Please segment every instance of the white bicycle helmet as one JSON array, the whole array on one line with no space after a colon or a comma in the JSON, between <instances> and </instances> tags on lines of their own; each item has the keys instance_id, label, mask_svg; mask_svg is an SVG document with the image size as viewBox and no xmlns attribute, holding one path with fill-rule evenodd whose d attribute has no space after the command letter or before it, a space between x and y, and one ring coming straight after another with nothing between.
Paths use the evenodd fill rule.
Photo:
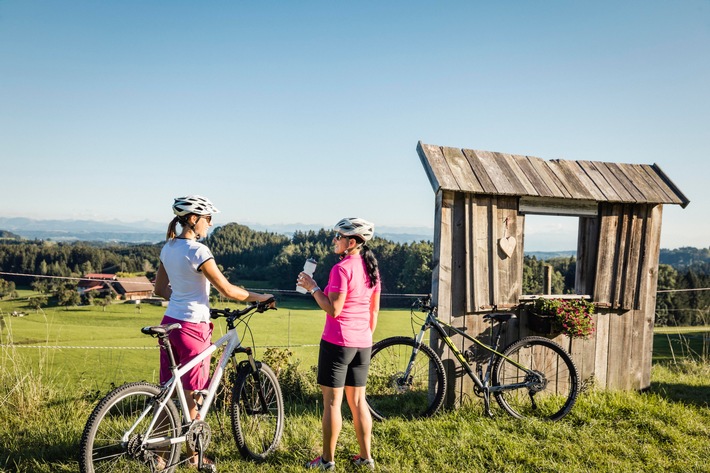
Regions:
<instances>
[{"instance_id":1,"label":"white bicycle helmet","mask_svg":"<svg viewBox=\"0 0 710 473\"><path fill-rule=\"evenodd\" d=\"M184 216L190 214L195 214L201 216L210 215L219 213L219 211L208 199L198 195L189 195L189 196L174 198L173 211L177 216Z\"/></svg>"},{"instance_id":2,"label":"white bicycle helmet","mask_svg":"<svg viewBox=\"0 0 710 473\"><path fill-rule=\"evenodd\" d=\"M358 236L366 242L372 239L374 235L374 224L363 219L359 218L344 218L337 223L334 227L334 230L345 236Z\"/></svg>"}]
</instances>

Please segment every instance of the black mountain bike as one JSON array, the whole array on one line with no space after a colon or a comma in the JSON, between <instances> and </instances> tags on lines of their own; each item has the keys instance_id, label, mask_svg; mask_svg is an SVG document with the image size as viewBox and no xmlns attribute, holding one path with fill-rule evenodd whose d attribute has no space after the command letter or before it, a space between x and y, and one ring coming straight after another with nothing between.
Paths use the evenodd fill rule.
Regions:
<instances>
[{"instance_id":1,"label":"black mountain bike","mask_svg":"<svg viewBox=\"0 0 710 473\"><path fill-rule=\"evenodd\" d=\"M367 390L367 401L372 415L379 420L397 416L407 418L432 416L442 406L446 392L446 375L442 361L432 348L422 343L425 333L432 327L452 352L464 371L473 381L475 394L483 399L486 414L491 416L490 397L492 393L501 408L516 418L526 417L559 420L571 411L579 391L578 371L569 354L558 344L544 337L531 336L520 339L499 351L499 344L507 322L516 315L510 312L492 312L483 317L491 323L491 344L488 345L439 319L428 297L416 301L412 308L412 323L421 319L415 312L417 308L426 313L419 332L415 338L394 336L373 344ZM474 344L463 352L454 345L449 335L452 331Z\"/></svg>"}]
</instances>

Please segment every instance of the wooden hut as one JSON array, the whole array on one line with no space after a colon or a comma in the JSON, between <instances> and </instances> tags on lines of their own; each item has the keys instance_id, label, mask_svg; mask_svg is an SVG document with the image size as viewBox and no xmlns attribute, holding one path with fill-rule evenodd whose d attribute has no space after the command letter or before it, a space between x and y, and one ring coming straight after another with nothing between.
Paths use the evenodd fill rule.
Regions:
<instances>
[{"instance_id":1,"label":"wooden hut","mask_svg":"<svg viewBox=\"0 0 710 473\"><path fill-rule=\"evenodd\" d=\"M468 334L483 334L489 326L480 317L494 307L516 311L519 316L508 332L509 341L533 334L527 325L527 312L522 286L525 215L532 214L573 216L579 219L575 293L589 297L597 306L595 334L587 339L572 339L560 334L555 340L570 350L583 380L610 389L646 389L650 384L650 375L662 209L663 204L678 204L684 207L690 202L657 165L624 164L592 161L546 160L534 157L430 145L419 142L417 150L436 197L434 247L433 296L440 318L458 326L466 326ZM470 380L454 369L458 364L445 362L451 382L447 404L457 403L472 393ZM445 360L451 358L446 347L433 333L431 342Z\"/></svg>"}]
</instances>

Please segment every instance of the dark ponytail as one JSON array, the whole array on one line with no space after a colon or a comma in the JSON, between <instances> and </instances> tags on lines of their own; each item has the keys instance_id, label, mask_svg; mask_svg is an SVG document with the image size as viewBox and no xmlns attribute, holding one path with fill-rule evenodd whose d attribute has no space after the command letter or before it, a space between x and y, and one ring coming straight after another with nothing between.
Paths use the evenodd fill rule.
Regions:
<instances>
[{"instance_id":1,"label":"dark ponytail","mask_svg":"<svg viewBox=\"0 0 710 473\"><path fill-rule=\"evenodd\" d=\"M374 253L372 251L365 243L362 246L361 252L365 265L368 278L368 287L372 288L376 285L379 279L378 261L377 260Z\"/></svg>"}]
</instances>

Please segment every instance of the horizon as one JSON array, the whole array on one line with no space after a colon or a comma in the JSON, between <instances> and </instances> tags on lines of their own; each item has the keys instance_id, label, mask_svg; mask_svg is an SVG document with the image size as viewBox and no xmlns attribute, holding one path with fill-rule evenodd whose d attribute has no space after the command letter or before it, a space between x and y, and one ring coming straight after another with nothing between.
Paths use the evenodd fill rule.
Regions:
<instances>
[{"instance_id":1,"label":"horizon","mask_svg":"<svg viewBox=\"0 0 710 473\"><path fill-rule=\"evenodd\" d=\"M418 0L355 4L324 2L274 4L233 2L170 3L9 0L0 3L0 154L3 164L4 215L37 219L68 219L169 222L173 197L197 193L213 200L224 222L323 222L323 229L344 216L362 216L381 228L434 226L435 195L416 152L417 142L554 159L657 164L691 201L689 207L664 206L661 238L662 247L706 247L710 242L710 197L704 177L710 174L710 141L706 138L710 114L710 2L694 0L674 4L659 0L600 1L592 4L555 1L539 4L515 0L502 4L453 0L440 5ZM542 245L560 246L576 240L576 226L563 218L529 223L530 236Z\"/></svg>"},{"instance_id":2,"label":"horizon","mask_svg":"<svg viewBox=\"0 0 710 473\"><path fill-rule=\"evenodd\" d=\"M35 234L50 234L54 232L77 236L69 236L60 238L57 236L44 238L53 241L112 241L128 243L137 243L136 241L111 239L83 240L78 236L91 234L122 233L143 235L147 234L162 235L164 231L161 223L147 220L135 222L123 221L116 219L102 221L81 219L74 220L68 219L51 219L45 220L22 217L5 217L0 214L0 230L8 231L17 234L24 233L28 235ZM53 222L61 224L84 222L89 224L100 223L107 223L129 225L136 223L151 223L154 227L131 230L125 229L110 229L76 230L72 231L55 229L18 229L6 228L2 227L3 221L13 219L20 219L35 222ZM547 234L532 234L533 245L525 245L524 253L551 253L576 254L576 234L572 236L564 232L552 244ZM384 226L378 232L383 238L398 242L414 242L423 240L433 242L434 227L390 227ZM233 223L246 226L255 231L265 231L282 234L291 237L294 231L303 231L329 229L329 225L296 223L290 224L282 223L278 224L266 225L253 222L227 222L216 224L209 232L221 226ZM684 248L706 248L706 246L683 245L675 247L661 245L661 249L672 250ZM140 242L155 243L163 241L162 237L154 240ZM535 247L535 244L540 245L541 240L545 242L545 247ZM575 241L565 249L564 244L573 240ZM531 236L526 234L526 241ZM424 230L428 233L417 233ZM526 219L532 217L528 215Z\"/></svg>"}]
</instances>

